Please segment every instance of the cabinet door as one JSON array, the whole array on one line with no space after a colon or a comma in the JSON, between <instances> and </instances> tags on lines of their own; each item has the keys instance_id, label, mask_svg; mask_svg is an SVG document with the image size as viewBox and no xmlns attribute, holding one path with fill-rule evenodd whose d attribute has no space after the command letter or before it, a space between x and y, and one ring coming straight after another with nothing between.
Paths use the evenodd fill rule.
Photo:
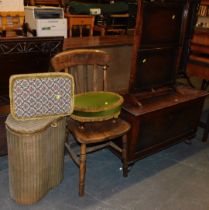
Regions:
<instances>
[{"instance_id":1,"label":"cabinet door","mask_svg":"<svg viewBox=\"0 0 209 210\"><path fill-rule=\"evenodd\" d=\"M136 146L136 153L141 154L146 150L148 152L149 148L151 150L159 145L168 144L173 141L176 142L176 139L182 139L182 137L188 135L189 133L194 134L197 128L202 107L203 101L203 100L199 99L195 100L189 101L182 103L157 111L141 116L140 121L140 127L138 139L138 142Z\"/></svg>"},{"instance_id":2,"label":"cabinet door","mask_svg":"<svg viewBox=\"0 0 209 210\"><path fill-rule=\"evenodd\" d=\"M166 49L148 50L141 50L138 52L137 61L136 60L137 64L135 75L134 84L134 91L138 91L148 89L150 89L166 85L173 84L175 81L176 58L177 52L176 48L164 48Z\"/></svg>"},{"instance_id":3,"label":"cabinet door","mask_svg":"<svg viewBox=\"0 0 209 210\"><path fill-rule=\"evenodd\" d=\"M142 34L141 45L145 47L156 45L161 45L165 44L178 43L180 35L181 29L184 5L184 0L178 2L178 1L174 3L169 1L161 1L154 0L150 1L144 1L142 5L143 9Z\"/></svg>"}]
</instances>

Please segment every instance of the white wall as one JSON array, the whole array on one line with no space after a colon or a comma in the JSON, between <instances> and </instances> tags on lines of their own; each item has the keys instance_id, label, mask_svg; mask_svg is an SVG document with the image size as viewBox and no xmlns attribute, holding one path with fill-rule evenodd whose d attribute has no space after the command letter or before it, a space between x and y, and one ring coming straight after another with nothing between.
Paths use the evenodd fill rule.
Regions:
<instances>
[{"instance_id":1,"label":"white wall","mask_svg":"<svg viewBox=\"0 0 209 210\"><path fill-rule=\"evenodd\" d=\"M1 0L0 3L0 12L3 11L24 11L24 5L23 0Z\"/></svg>"}]
</instances>

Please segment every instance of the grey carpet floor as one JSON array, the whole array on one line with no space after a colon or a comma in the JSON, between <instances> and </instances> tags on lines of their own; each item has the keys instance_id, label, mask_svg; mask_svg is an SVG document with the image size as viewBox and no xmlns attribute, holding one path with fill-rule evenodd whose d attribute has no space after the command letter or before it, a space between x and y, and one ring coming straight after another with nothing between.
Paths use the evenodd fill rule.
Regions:
<instances>
[{"instance_id":1,"label":"grey carpet floor","mask_svg":"<svg viewBox=\"0 0 209 210\"><path fill-rule=\"evenodd\" d=\"M52 190L40 201L36 204L28 206L17 205L10 197L9 190L8 166L7 157L0 157L0 210L79 210L83 209L88 210L209 210L209 143L201 143L201 129L199 129L196 138L192 140L192 144L188 145L184 143L180 143L158 153L137 162L130 168L129 176L123 179L120 160L107 150L102 150L88 156L87 164L86 185L85 196L81 198L78 195L78 169L72 161L66 155L65 160L64 179L60 185Z\"/></svg>"}]
</instances>

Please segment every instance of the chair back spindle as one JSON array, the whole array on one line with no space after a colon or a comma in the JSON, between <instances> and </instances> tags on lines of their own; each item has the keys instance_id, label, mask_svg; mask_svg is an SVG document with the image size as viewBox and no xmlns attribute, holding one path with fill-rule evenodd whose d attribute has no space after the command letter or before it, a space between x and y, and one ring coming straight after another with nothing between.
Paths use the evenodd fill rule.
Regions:
<instances>
[{"instance_id":1,"label":"chair back spindle","mask_svg":"<svg viewBox=\"0 0 209 210\"><path fill-rule=\"evenodd\" d=\"M71 50L60 53L53 58L52 61L52 67L53 65L55 71L64 71L69 73L73 75L75 80L75 92L78 93L91 91L106 90L107 90L107 69L110 58L108 54L106 52L98 50L93 50L85 49L83 50Z\"/></svg>"}]
</instances>

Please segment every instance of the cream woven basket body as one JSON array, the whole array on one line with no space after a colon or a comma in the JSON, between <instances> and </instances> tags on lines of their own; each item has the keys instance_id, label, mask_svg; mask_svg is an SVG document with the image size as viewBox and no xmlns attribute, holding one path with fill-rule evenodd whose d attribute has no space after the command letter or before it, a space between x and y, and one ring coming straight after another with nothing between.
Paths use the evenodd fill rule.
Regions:
<instances>
[{"instance_id":1,"label":"cream woven basket body","mask_svg":"<svg viewBox=\"0 0 209 210\"><path fill-rule=\"evenodd\" d=\"M56 117L48 119L33 120L25 122L15 120L10 114L6 121L7 135L9 167L9 173L10 195L18 204L31 204L38 201L52 188L58 185L63 180L64 152L65 130L66 125L64 116L58 119Z\"/></svg>"},{"instance_id":2,"label":"cream woven basket body","mask_svg":"<svg viewBox=\"0 0 209 210\"><path fill-rule=\"evenodd\" d=\"M66 73L42 73L38 74L15 75L10 78L10 101L11 113L7 118L6 122L8 149L10 195L18 204L31 204L36 202L42 198L49 190L57 185L62 181L63 177L64 151L64 143L66 135L66 115L70 115L73 111L74 101L73 92L74 94L74 82L72 76Z\"/></svg>"}]
</instances>

